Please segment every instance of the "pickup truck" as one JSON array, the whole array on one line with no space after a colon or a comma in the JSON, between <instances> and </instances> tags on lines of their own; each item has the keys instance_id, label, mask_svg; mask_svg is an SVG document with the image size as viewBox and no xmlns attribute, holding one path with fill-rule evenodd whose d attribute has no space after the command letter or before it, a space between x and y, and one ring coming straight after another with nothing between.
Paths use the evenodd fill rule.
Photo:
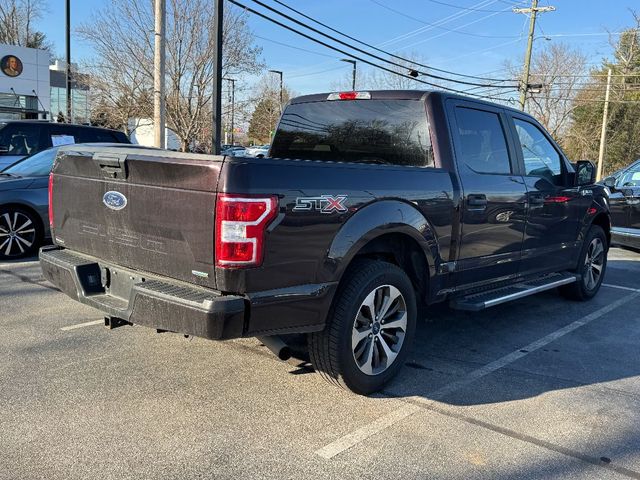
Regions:
<instances>
[{"instance_id":1,"label":"pickup truck","mask_svg":"<svg viewBox=\"0 0 640 480\"><path fill-rule=\"evenodd\" d=\"M605 272L610 235L610 221L605 188L594 184L594 166L585 160L572 165L548 133L530 115L499 105L436 91L373 91L318 94L294 98L285 108L267 158L222 157L113 146L68 146L60 150L50 178L50 221L55 245L41 249L40 260L45 277L70 297L105 312L105 324L111 328L131 324L217 340L255 336L285 359L287 334L306 334L311 363L328 381L364 395L379 390L401 369L415 333L417 319L429 314L429 305L447 301L452 308L476 311L555 287L570 299L588 300L598 292Z\"/></svg>"}]
</instances>

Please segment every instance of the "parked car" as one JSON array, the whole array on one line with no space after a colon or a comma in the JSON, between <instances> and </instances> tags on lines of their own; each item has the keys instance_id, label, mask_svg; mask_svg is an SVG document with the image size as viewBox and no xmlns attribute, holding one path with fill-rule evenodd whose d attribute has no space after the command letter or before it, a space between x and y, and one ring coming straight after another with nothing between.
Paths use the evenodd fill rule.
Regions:
<instances>
[{"instance_id":1,"label":"parked car","mask_svg":"<svg viewBox=\"0 0 640 480\"><path fill-rule=\"evenodd\" d=\"M245 147L239 146L228 146L227 148L222 150L221 153L222 155L231 156L246 156L246 151Z\"/></svg>"},{"instance_id":2,"label":"parked car","mask_svg":"<svg viewBox=\"0 0 640 480\"><path fill-rule=\"evenodd\" d=\"M535 119L519 110L442 92L406 91L375 91L310 95L293 99L285 109L267 159L133 151L127 146L62 148L51 178L53 246L41 249L40 260L45 277L73 299L103 311L110 328L134 324L217 340L255 336L282 358L288 356L282 334L307 333L310 358L316 370L330 382L366 395L382 388L402 367L414 336L418 311L447 300L453 308L476 311L552 288L575 300L588 300L597 294L606 270L610 223L605 186L594 185L595 169L590 162L569 163L560 147ZM90 157L115 159L106 166Z\"/></svg>"},{"instance_id":3,"label":"parked car","mask_svg":"<svg viewBox=\"0 0 640 480\"><path fill-rule=\"evenodd\" d=\"M104 143L131 143L127 136L123 132L96 127L63 123L52 123L45 121L14 121L0 122L0 170L20 159L47 149L51 147L66 144L95 142Z\"/></svg>"},{"instance_id":4,"label":"parked car","mask_svg":"<svg viewBox=\"0 0 640 480\"><path fill-rule=\"evenodd\" d=\"M49 206L48 189L48 183L49 175L59 147L53 147L19 160L0 172L0 261L19 258L32 254L46 241L50 239L50 234L48 210ZM101 138L100 129L93 129L89 134ZM115 138L127 139L124 135Z\"/></svg>"},{"instance_id":5,"label":"parked car","mask_svg":"<svg viewBox=\"0 0 640 480\"><path fill-rule=\"evenodd\" d=\"M270 145L262 145L260 146L255 146L246 148L245 156L250 157L263 158L268 156L269 152Z\"/></svg>"},{"instance_id":6,"label":"parked car","mask_svg":"<svg viewBox=\"0 0 640 480\"><path fill-rule=\"evenodd\" d=\"M628 166L628 167L605 179L603 183L610 189L609 201L612 220L612 242L623 246L640 249L640 159Z\"/></svg>"}]
</instances>

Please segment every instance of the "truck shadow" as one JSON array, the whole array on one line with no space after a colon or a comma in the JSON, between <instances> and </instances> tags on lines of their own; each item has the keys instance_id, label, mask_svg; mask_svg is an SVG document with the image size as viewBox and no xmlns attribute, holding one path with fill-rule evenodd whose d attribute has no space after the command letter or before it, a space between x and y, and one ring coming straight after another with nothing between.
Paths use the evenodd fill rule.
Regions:
<instances>
[{"instance_id":1,"label":"truck shadow","mask_svg":"<svg viewBox=\"0 0 640 480\"><path fill-rule=\"evenodd\" d=\"M640 375L640 357L637 353L637 346L640 342L640 299L633 299L610 312L592 315L614 302L636 294L632 291L604 286L595 298L587 302L572 302L551 291L479 312L454 311L444 304L429 308L429 318L419 323L413 348L399 376L387 386L385 393L394 396L418 396L457 405L472 405L510 401L533 397L549 391L602 383ZM640 261L609 260L609 266L604 283L640 290ZM579 320L586 321L584 325L537 348L531 344ZM514 352L523 353L521 357L494 370L487 366ZM489 368L489 372L472 382L468 381L471 372ZM442 397L441 391L454 383L460 385Z\"/></svg>"}]
</instances>

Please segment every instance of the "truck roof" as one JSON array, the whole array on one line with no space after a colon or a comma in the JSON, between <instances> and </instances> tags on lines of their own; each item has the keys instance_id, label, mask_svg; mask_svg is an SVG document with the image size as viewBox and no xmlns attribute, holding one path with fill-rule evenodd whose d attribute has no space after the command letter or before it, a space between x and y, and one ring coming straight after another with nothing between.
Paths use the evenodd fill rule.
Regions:
<instances>
[{"instance_id":1,"label":"truck roof","mask_svg":"<svg viewBox=\"0 0 640 480\"><path fill-rule=\"evenodd\" d=\"M505 109L516 110L510 106L472 97L444 91L440 90L373 90L361 89L361 91L370 93L371 99L384 100L425 100L427 96L438 96L443 100L447 98L455 98L491 105L495 105ZM326 101L331 92L322 93L299 96L290 100L289 104L298 104L302 103ZM518 110L519 113L523 113Z\"/></svg>"}]
</instances>

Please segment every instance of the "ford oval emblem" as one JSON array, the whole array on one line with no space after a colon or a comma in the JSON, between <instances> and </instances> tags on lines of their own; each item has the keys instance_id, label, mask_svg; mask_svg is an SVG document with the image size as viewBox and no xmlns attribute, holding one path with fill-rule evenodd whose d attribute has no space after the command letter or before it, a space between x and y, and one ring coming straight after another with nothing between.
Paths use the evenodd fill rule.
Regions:
<instances>
[{"instance_id":1,"label":"ford oval emblem","mask_svg":"<svg viewBox=\"0 0 640 480\"><path fill-rule=\"evenodd\" d=\"M127 199L124 195L119 192L115 191L109 191L104 194L103 198L103 202L109 209L116 210L122 210L127 204Z\"/></svg>"}]
</instances>

